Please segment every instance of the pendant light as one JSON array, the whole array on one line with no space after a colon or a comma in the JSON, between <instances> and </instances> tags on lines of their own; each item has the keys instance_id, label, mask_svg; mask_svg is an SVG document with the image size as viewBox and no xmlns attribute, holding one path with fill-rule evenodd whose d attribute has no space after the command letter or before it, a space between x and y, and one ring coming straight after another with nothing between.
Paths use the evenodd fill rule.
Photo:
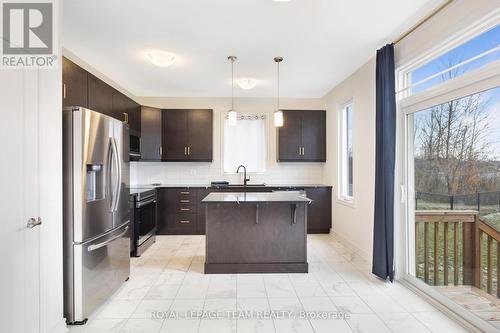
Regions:
<instances>
[{"instance_id":1,"label":"pendant light","mask_svg":"<svg viewBox=\"0 0 500 333\"><path fill-rule=\"evenodd\" d=\"M275 57L274 60L277 64L277 107L275 111L274 112L274 123L275 127L282 127L283 125L283 113L281 109L280 108L280 75L279 66L283 59L282 57Z\"/></svg>"},{"instance_id":2,"label":"pendant light","mask_svg":"<svg viewBox=\"0 0 500 333\"><path fill-rule=\"evenodd\" d=\"M231 62L232 83L232 99L231 108L228 112L227 117L228 115L228 124L231 126L235 126L237 121L237 113L235 109L234 108L234 63L237 59L237 57L235 56L229 56L228 58Z\"/></svg>"}]
</instances>

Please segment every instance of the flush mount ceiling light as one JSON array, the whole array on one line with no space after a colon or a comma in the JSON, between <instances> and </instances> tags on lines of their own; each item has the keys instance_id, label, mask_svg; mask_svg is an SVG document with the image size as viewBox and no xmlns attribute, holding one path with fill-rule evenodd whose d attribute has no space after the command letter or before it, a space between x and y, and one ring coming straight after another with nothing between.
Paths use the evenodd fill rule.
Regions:
<instances>
[{"instance_id":1,"label":"flush mount ceiling light","mask_svg":"<svg viewBox=\"0 0 500 333\"><path fill-rule=\"evenodd\" d=\"M231 71L232 79L231 83L232 89L232 95L231 108L228 112L228 122L230 126L235 126L237 121L237 113L235 109L234 108L234 63L237 59L237 57L235 56L229 56L228 59L231 63Z\"/></svg>"},{"instance_id":2,"label":"flush mount ceiling light","mask_svg":"<svg viewBox=\"0 0 500 333\"><path fill-rule=\"evenodd\" d=\"M257 83L256 80L255 80L251 78L241 78L243 79L239 79L237 83L240 88L245 90L249 90L254 88L255 87Z\"/></svg>"},{"instance_id":3,"label":"flush mount ceiling light","mask_svg":"<svg viewBox=\"0 0 500 333\"><path fill-rule=\"evenodd\" d=\"M275 57L274 60L276 62L277 66L277 107L275 111L274 112L274 125L277 127L282 127L283 125L283 113L281 109L280 108L280 75L279 66L283 59L282 57Z\"/></svg>"},{"instance_id":4,"label":"flush mount ceiling light","mask_svg":"<svg viewBox=\"0 0 500 333\"><path fill-rule=\"evenodd\" d=\"M165 51L158 50L154 50L152 51L148 51L146 54L148 59L155 65L161 67L168 67L172 65L174 63L175 59L175 55L169 52Z\"/></svg>"}]
</instances>

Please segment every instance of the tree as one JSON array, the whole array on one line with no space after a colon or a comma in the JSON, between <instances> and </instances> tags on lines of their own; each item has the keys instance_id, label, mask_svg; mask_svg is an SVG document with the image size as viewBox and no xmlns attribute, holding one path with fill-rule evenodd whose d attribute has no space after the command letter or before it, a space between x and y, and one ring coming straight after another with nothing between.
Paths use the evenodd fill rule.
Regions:
<instances>
[{"instance_id":1,"label":"tree","mask_svg":"<svg viewBox=\"0 0 500 333\"><path fill-rule=\"evenodd\" d=\"M416 176L415 183L417 191L436 193L444 193L449 195L479 191L481 186L481 163L488 161L488 155L486 135L488 130L487 111L488 101L482 92L459 99L450 101L420 112L415 115L415 170ZM447 73L446 79L453 78L459 74L456 69Z\"/></svg>"}]
</instances>

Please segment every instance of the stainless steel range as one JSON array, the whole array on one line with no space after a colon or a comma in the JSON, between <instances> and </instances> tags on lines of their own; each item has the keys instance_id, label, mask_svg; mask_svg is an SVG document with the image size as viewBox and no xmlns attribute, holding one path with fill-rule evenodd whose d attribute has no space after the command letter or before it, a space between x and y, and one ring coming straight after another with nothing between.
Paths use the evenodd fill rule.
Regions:
<instances>
[{"instance_id":1,"label":"stainless steel range","mask_svg":"<svg viewBox=\"0 0 500 333\"><path fill-rule=\"evenodd\" d=\"M64 108L63 117L64 211L64 311L68 324L84 324L89 315L112 295L129 276L130 270L129 151L129 128L120 121L84 108Z\"/></svg>"},{"instance_id":2,"label":"stainless steel range","mask_svg":"<svg viewBox=\"0 0 500 333\"><path fill-rule=\"evenodd\" d=\"M133 214L133 229L131 246L131 254L137 257L141 256L144 251L155 242L157 226L157 205L156 190L148 188L135 188L131 190Z\"/></svg>"}]
</instances>

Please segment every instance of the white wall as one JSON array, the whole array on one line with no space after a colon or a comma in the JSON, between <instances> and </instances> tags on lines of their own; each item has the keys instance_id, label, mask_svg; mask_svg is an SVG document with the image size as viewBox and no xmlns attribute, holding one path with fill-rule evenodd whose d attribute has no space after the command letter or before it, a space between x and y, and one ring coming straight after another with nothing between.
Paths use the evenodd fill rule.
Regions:
<instances>
[{"instance_id":1,"label":"white wall","mask_svg":"<svg viewBox=\"0 0 500 333\"><path fill-rule=\"evenodd\" d=\"M334 192L332 196L332 206L333 232L368 258L371 257L373 230L375 157L375 57L361 67L349 77L334 88L324 97L327 109L327 162L323 171L324 182L334 187ZM353 104L353 204L346 204L338 199L338 181L337 177L338 171L338 112L339 106L351 100Z\"/></svg>"},{"instance_id":2,"label":"white wall","mask_svg":"<svg viewBox=\"0 0 500 333\"><path fill-rule=\"evenodd\" d=\"M156 183L171 184L206 184L214 180L227 180L231 182L242 182L242 175L224 174L222 160L222 121L231 105L231 100L227 98L155 98L139 97L135 99L141 104L161 108L209 108L214 110L214 128L213 163L183 162L131 162L131 185L135 185ZM235 100L235 108L242 113L266 113L268 121L268 154L266 172L262 174L250 174L251 182L273 184L321 184L323 180L323 163L277 163L276 158L276 129L273 124L272 114L276 106L276 100L268 98L241 98ZM326 109L323 99L283 99L280 106L285 109Z\"/></svg>"}]
</instances>

